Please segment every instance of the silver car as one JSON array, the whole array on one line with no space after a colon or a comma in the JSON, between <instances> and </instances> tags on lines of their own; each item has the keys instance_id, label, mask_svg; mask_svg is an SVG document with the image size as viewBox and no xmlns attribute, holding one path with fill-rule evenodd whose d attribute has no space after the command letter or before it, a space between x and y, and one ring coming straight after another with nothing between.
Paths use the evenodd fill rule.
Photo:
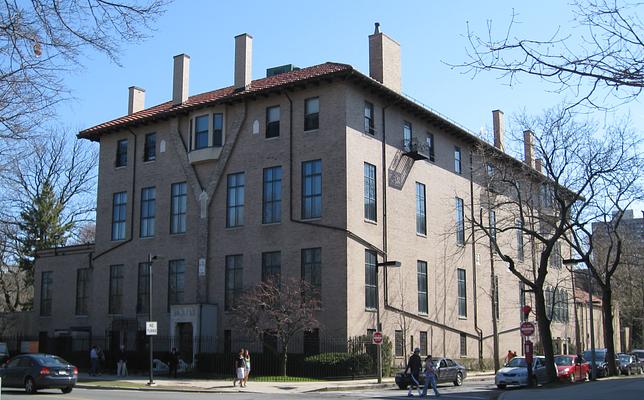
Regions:
<instances>
[{"instance_id":1,"label":"silver car","mask_svg":"<svg viewBox=\"0 0 644 400\"><path fill-rule=\"evenodd\" d=\"M499 369L495 377L495 384L500 389L504 389L508 386L528 386L528 378L527 363L525 357L514 357L511 361L506 364L503 368ZM533 358L532 374L533 372L532 378L534 386L538 385L539 382L547 382L547 376L545 358L542 356L537 356Z\"/></svg>"}]
</instances>

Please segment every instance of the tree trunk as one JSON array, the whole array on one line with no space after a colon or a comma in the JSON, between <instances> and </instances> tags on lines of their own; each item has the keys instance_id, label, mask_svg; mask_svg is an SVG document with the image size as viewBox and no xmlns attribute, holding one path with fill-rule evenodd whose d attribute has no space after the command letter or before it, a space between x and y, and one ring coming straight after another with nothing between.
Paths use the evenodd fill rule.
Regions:
<instances>
[{"instance_id":1,"label":"tree trunk","mask_svg":"<svg viewBox=\"0 0 644 400\"><path fill-rule=\"evenodd\" d=\"M602 287L602 306L604 338L604 342L607 350L606 355L606 360L608 367L608 371L609 375L617 375L617 369L615 361L614 334L613 324L612 303L612 289L610 286L610 282L608 279L605 287Z\"/></svg>"},{"instance_id":2,"label":"tree trunk","mask_svg":"<svg viewBox=\"0 0 644 400\"><path fill-rule=\"evenodd\" d=\"M545 301L542 287L536 287L534 290L534 294L536 310L535 309L537 322L541 343L543 346L544 354L546 361L546 369L549 382L556 381L557 373L554 363L554 353L552 341L552 337L550 328L551 322L547 317Z\"/></svg>"},{"instance_id":3,"label":"tree trunk","mask_svg":"<svg viewBox=\"0 0 644 400\"><path fill-rule=\"evenodd\" d=\"M282 371L282 376L286 377L287 375L287 364L288 342L283 342L282 345L282 355L281 353L282 363L281 367Z\"/></svg>"}]
</instances>

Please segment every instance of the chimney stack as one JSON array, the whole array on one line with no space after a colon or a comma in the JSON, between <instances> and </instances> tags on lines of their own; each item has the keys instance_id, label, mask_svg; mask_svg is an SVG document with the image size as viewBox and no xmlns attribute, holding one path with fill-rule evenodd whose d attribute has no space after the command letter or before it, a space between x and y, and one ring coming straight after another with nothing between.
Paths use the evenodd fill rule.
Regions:
<instances>
[{"instance_id":1,"label":"chimney stack","mask_svg":"<svg viewBox=\"0 0 644 400\"><path fill-rule=\"evenodd\" d=\"M505 130L504 121L504 113L500 110L492 110L493 116L494 143L494 146L504 152L504 128Z\"/></svg>"},{"instance_id":2,"label":"chimney stack","mask_svg":"<svg viewBox=\"0 0 644 400\"><path fill-rule=\"evenodd\" d=\"M173 98L172 105L178 105L183 103L188 99L189 93L189 75L190 57L185 54L174 55L173 85Z\"/></svg>"},{"instance_id":3,"label":"chimney stack","mask_svg":"<svg viewBox=\"0 0 644 400\"><path fill-rule=\"evenodd\" d=\"M235 55L234 78L234 86L235 90L243 90L249 87L251 83L252 77L252 36L246 33L244 33L235 37Z\"/></svg>"},{"instance_id":4,"label":"chimney stack","mask_svg":"<svg viewBox=\"0 0 644 400\"><path fill-rule=\"evenodd\" d=\"M401 74L400 45L395 41L386 35L380 32L380 24L376 22L374 33L369 36L369 73L370 77L380 82L391 89L397 92L401 92Z\"/></svg>"},{"instance_id":5,"label":"chimney stack","mask_svg":"<svg viewBox=\"0 0 644 400\"><path fill-rule=\"evenodd\" d=\"M128 115L135 113L144 109L145 107L145 90L136 86L132 86L128 88L129 92L128 105Z\"/></svg>"},{"instance_id":6,"label":"chimney stack","mask_svg":"<svg viewBox=\"0 0 644 400\"><path fill-rule=\"evenodd\" d=\"M524 130L524 163L531 167L533 166L533 139L532 141L533 132L530 130Z\"/></svg>"},{"instance_id":7,"label":"chimney stack","mask_svg":"<svg viewBox=\"0 0 644 400\"><path fill-rule=\"evenodd\" d=\"M540 159L535 159L535 170L540 173L542 173L542 160Z\"/></svg>"}]
</instances>

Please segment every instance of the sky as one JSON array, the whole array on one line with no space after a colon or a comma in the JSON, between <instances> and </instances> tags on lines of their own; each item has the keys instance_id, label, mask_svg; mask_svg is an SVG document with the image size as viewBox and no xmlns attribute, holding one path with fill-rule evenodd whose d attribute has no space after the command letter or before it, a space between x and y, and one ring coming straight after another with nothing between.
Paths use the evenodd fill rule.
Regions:
<instances>
[{"instance_id":1,"label":"sky","mask_svg":"<svg viewBox=\"0 0 644 400\"><path fill-rule=\"evenodd\" d=\"M289 64L305 67L329 61L347 63L368 76L368 36L374 32L374 22L380 22L382 31L400 43L403 92L476 133L492 131L492 110L499 109L505 112L508 129L512 129L512 117L523 112L536 114L561 102L573 93L560 94L537 78L525 77L511 86L496 74L484 72L474 77L465 70L449 66L468 61L467 27L484 36L491 24L493 35L499 38L505 34L512 15L516 14L513 36L547 40L558 29L566 30L572 24L573 16L569 2L564 0L518 1L502 0L470 1L409 1L351 0L301 1L283 0L278 2L257 0L235 1L175 0L159 20L147 40L123 47L119 66L98 53L88 53L82 69L66 78L74 99L61 107L59 116L65 125L80 130L124 115L127 110L128 87L134 85L146 89L146 108L171 99L173 55L184 53L190 55L190 96L230 85L233 81L234 36L246 32L253 36L253 79L263 78L268 67ZM640 132L644 132L644 115L641 100L620 107L617 116L600 112L592 116L600 125L627 115Z\"/></svg>"}]
</instances>

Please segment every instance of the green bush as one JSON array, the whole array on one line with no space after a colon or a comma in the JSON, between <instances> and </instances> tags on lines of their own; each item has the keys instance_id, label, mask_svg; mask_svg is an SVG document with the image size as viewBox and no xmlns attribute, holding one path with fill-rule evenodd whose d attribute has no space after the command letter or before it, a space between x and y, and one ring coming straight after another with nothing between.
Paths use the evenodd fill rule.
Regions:
<instances>
[{"instance_id":1,"label":"green bush","mask_svg":"<svg viewBox=\"0 0 644 400\"><path fill-rule=\"evenodd\" d=\"M305 376L314 377L344 377L349 376L353 377L373 374L373 361L370 355L366 353L348 353L336 352L334 353L324 353L307 357L305 358L304 363Z\"/></svg>"}]
</instances>

